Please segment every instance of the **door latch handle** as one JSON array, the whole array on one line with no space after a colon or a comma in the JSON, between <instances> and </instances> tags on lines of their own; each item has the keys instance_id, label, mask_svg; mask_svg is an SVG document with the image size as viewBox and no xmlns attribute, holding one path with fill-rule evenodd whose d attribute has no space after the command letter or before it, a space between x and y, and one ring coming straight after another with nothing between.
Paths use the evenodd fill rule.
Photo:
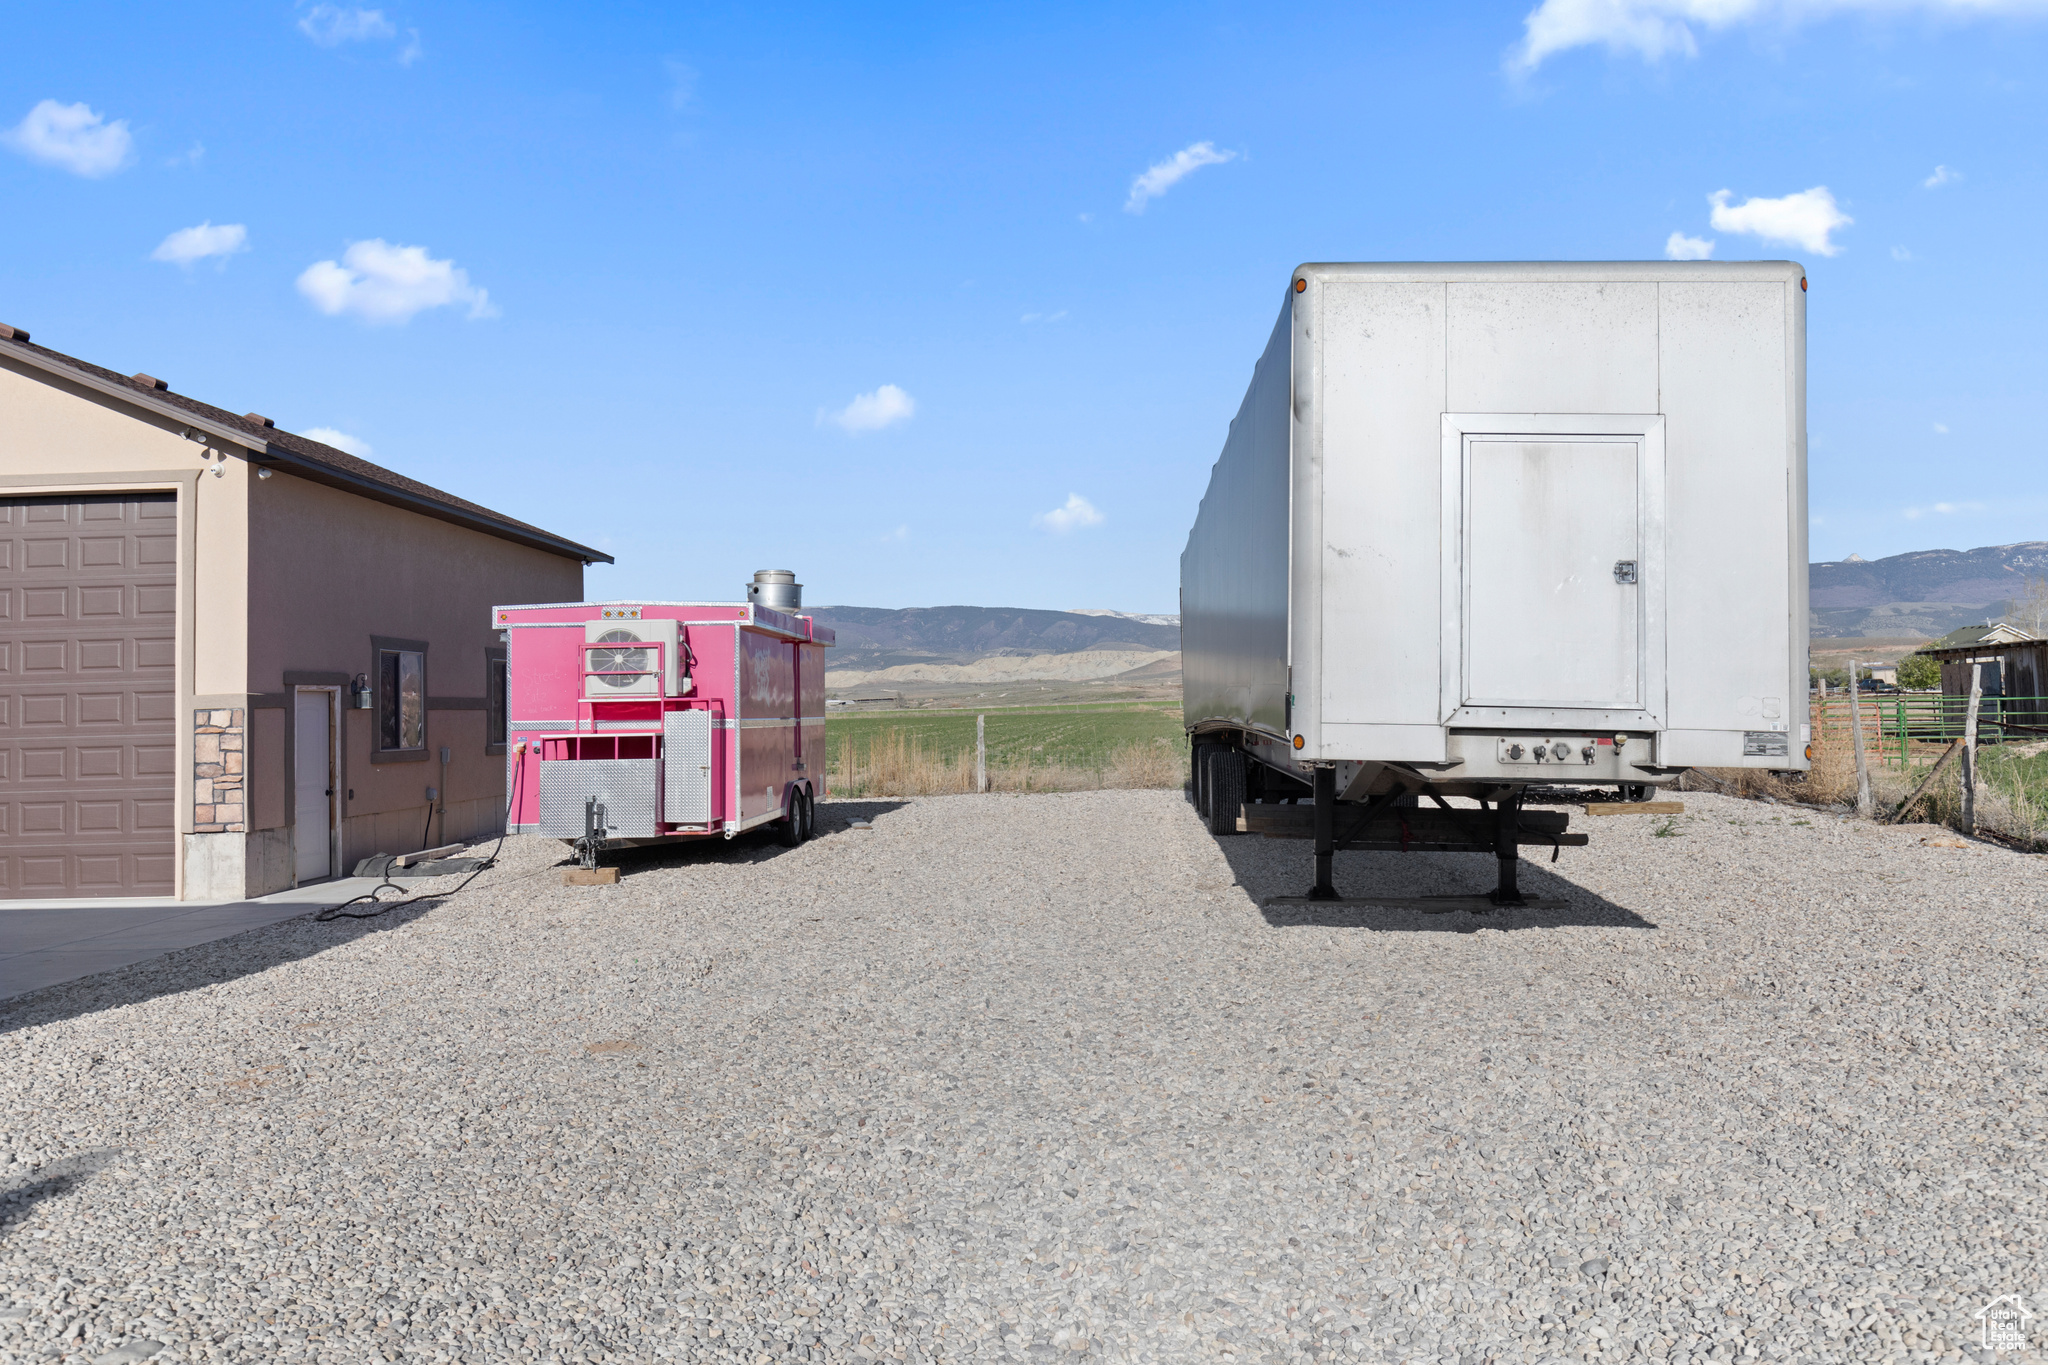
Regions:
<instances>
[{"instance_id":1,"label":"door latch handle","mask_svg":"<svg viewBox=\"0 0 2048 1365\"><path fill-rule=\"evenodd\" d=\"M1613 569L1613 577L1615 582L1619 584L1635 584L1638 580L1638 562L1634 560L1620 560L1615 562Z\"/></svg>"}]
</instances>

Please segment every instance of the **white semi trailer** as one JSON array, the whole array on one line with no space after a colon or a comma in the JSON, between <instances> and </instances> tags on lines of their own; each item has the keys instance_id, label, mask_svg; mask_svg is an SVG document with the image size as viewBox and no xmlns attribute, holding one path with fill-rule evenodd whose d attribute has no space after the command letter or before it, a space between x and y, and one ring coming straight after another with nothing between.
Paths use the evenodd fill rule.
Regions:
<instances>
[{"instance_id":1,"label":"white semi trailer","mask_svg":"<svg viewBox=\"0 0 2048 1365\"><path fill-rule=\"evenodd\" d=\"M1213 472L1181 561L1185 723L1195 746L1195 799L1215 831L1293 834L1316 839L1315 899L1337 898L1330 867L1336 847L1494 852L1499 864L1495 903L1518 903L1517 848L1584 842L1559 814L1521 808L1529 784L1617 785L1636 800L1695 766L1800 771L1809 767L1804 359L1806 274L1797 263L1628 263L1314 264L1300 266Z\"/></svg>"}]
</instances>

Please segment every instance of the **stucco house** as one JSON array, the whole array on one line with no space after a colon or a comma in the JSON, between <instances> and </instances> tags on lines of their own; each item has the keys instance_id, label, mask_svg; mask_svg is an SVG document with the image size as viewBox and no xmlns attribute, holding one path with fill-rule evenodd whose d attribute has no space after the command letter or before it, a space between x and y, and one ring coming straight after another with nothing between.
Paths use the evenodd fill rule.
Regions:
<instances>
[{"instance_id":1,"label":"stucco house","mask_svg":"<svg viewBox=\"0 0 2048 1365\"><path fill-rule=\"evenodd\" d=\"M505 802L504 651L489 614L496 603L581 600L583 568L610 557L322 444L184 396L149 374L123 375L32 343L27 331L0 324L0 899L172 895L187 899L256 896L346 871L371 852L405 852L501 829Z\"/></svg>"}]
</instances>

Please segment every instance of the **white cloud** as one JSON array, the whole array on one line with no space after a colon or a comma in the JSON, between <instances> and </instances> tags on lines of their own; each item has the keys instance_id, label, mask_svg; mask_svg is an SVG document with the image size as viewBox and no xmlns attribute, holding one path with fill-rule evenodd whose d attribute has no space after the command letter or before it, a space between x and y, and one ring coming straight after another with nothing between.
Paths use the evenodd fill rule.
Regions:
<instances>
[{"instance_id":1,"label":"white cloud","mask_svg":"<svg viewBox=\"0 0 2048 1365\"><path fill-rule=\"evenodd\" d=\"M1723 189L1708 196L1712 205L1711 226L1717 231L1754 235L1766 241L1796 245L1824 256L1837 255L1841 248L1831 241L1832 232L1852 224L1854 220L1841 212L1829 190L1824 185L1774 199L1751 198L1736 206L1728 204L1733 192Z\"/></svg>"},{"instance_id":2,"label":"white cloud","mask_svg":"<svg viewBox=\"0 0 2048 1365\"><path fill-rule=\"evenodd\" d=\"M152 253L151 259L187 267L203 259L220 257L224 266L226 257L248 250L247 228L240 224L212 225L210 220L199 225L178 230L168 235Z\"/></svg>"},{"instance_id":3,"label":"white cloud","mask_svg":"<svg viewBox=\"0 0 2048 1365\"><path fill-rule=\"evenodd\" d=\"M298 434L310 440L321 443L363 459L373 458L374 451L370 443L335 429L326 427L314 427Z\"/></svg>"},{"instance_id":4,"label":"white cloud","mask_svg":"<svg viewBox=\"0 0 2048 1365\"><path fill-rule=\"evenodd\" d=\"M1712 256L1715 245L1713 240L1686 236L1682 232L1673 231L1667 239L1664 250L1667 258L1675 261L1706 260Z\"/></svg>"},{"instance_id":5,"label":"white cloud","mask_svg":"<svg viewBox=\"0 0 2048 1365\"><path fill-rule=\"evenodd\" d=\"M1914 254L1908 249L1902 246L1894 246L1890 252L1892 259L1899 262L1910 262L1915 259Z\"/></svg>"},{"instance_id":6,"label":"white cloud","mask_svg":"<svg viewBox=\"0 0 2048 1365\"><path fill-rule=\"evenodd\" d=\"M88 178L104 177L124 168L132 160L132 140L126 120L107 121L82 102L66 106L48 98L37 103L17 126L0 134L0 140L25 156Z\"/></svg>"},{"instance_id":7,"label":"white cloud","mask_svg":"<svg viewBox=\"0 0 2048 1365\"><path fill-rule=\"evenodd\" d=\"M419 29L413 28L408 30L407 41L398 54L396 59L400 65L408 67L415 63L424 55Z\"/></svg>"},{"instance_id":8,"label":"white cloud","mask_svg":"<svg viewBox=\"0 0 2048 1365\"><path fill-rule=\"evenodd\" d=\"M1983 510L1984 504L1973 502L1938 502L1929 505L1902 509L1902 514L1906 519L1915 520L1927 515L1954 515L1978 512Z\"/></svg>"},{"instance_id":9,"label":"white cloud","mask_svg":"<svg viewBox=\"0 0 2048 1365\"><path fill-rule=\"evenodd\" d=\"M1229 162L1238 155L1233 151L1217 151L1211 142L1201 141L1181 150L1166 160L1154 164L1134 179L1124 208L1128 212L1141 214L1149 201L1162 195L1175 184L1201 167Z\"/></svg>"},{"instance_id":10,"label":"white cloud","mask_svg":"<svg viewBox=\"0 0 2048 1365\"><path fill-rule=\"evenodd\" d=\"M1924 189L1932 189L1964 179L1961 173L1952 170L1945 165L1937 165L1933 173L1922 182Z\"/></svg>"},{"instance_id":11,"label":"white cloud","mask_svg":"<svg viewBox=\"0 0 2048 1365\"><path fill-rule=\"evenodd\" d=\"M207 151L202 143L195 141L186 152L169 156L164 163L166 167L173 168L181 166L198 166L203 160Z\"/></svg>"},{"instance_id":12,"label":"white cloud","mask_svg":"<svg viewBox=\"0 0 2048 1365\"><path fill-rule=\"evenodd\" d=\"M829 421L849 432L857 433L882 429L909 419L916 411L915 400L906 392L894 384L883 384L873 392L857 395L846 407L835 412L820 412L818 418L819 425Z\"/></svg>"},{"instance_id":13,"label":"white cloud","mask_svg":"<svg viewBox=\"0 0 2048 1365\"><path fill-rule=\"evenodd\" d=\"M486 291L471 284L466 272L449 260L434 260L421 246L395 246L378 238L351 244L343 254L341 264L331 260L319 261L298 276L297 289L326 315L352 313L372 323L403 323L422 310L466 303L471 319L496 316Z\"/></svg>"},{"instance_id":14,"label":"white cloud","mask_svg":"<svg viewBox=\"0 0 2048 1365\"><path fill-rule=\"evenodd\" d=\"M1068 315L1068 311L1063 309L1050 314L1038 313L1027 313L1020 316L1020 323L1027 325L1056 322L1065 319Z\"/></svg>"},{"instance_id":15,"label":"white cloud","mask_svg":"<svg viewBox=\"0 0 2048 1365\"><path fill-rule=\"evenodd\" d=\"M1716 31L1744 24L1773 24L1783 29L1847 12L1882 14L1919 12L1963 18L1994 14L2038 14L2044 10L2040 0L1544 0L1524 18L1525 34L1510 52L1507 64L1511 72L1528 73L1552 55L1583 46L1602 46L1615 55L1636 55L1653 62L1672 55L1697 56L1698 44L1691 24Z\"/></svg>"},{"instance_id":16,"label":"white cloud","mask_svg":"<svg viewBox=\"0 0 2048 1365\"><path fill-rule=\"evenodd\" d=\"M1064 505L1033 518L1033 524L1058 534L1063 534L1079 528L1094 526L1103 523L1103 514L1086 499L1077 493L1072 493Z\"/></svg>"},{"instance_id":17,"label":"white cloud","mask_svg":"<svg viewBox=\"0 0 2048 1365\"><path fill-rule=\"evenodd\" d=\"M1938 422L1933 424L1933 431L1937 434L1949 434L1949 426Z\"/></svg>"},{"instance_id":18,"label":"white cloud","mask_svg":"<svg viewBox=\"0 0 2048 1365\"><path fill-rule=\"evenodd\" d=\"M908 540L910 533L910 529L907 524L901 524L891 531L884 534L878 538L878 543L886 544L902 542Z\"/></svg>"},{"instance_id":19,"label":"white cloud","mask_svg":"<svg viewBox=\"0 0 2048 1365\"><path fill-rule=\"evenodd\" d=\"M324 3L312 5L299 20L298 28L318 45L332 47L350 42L394 39L397 35L397 29L381 10L345 7Z\"/></svg>"}]
</instances>

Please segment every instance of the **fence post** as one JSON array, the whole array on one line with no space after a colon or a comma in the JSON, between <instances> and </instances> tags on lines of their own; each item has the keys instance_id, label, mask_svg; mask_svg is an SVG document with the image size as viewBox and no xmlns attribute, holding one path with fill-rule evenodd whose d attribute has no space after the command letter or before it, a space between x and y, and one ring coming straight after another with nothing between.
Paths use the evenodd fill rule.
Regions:
<instances>
[{"instance_id":1,"label":"fence post","mask_svg":"<svg viewBox=\"0 0 2048 1365\"><path fill-rule=\"evenodd\" d=\"M1977 733L1981 691L1982 664L1971 664L1971 686L1966 713L1962 760L1962 832L1973 837L1976 831Z\"/></svg>"},{"instance_id":2,"label":"fence post","mask_svg":"<svg viewBox=\"0 0 2048 1365\"><path fill-rule=\"evenodd\" d=\"M985 715L977 715L976 766L975 788L978 793L986 793L989 789L987 772L985 723L986 719Z\"/></svg>"},{"instance_id":3,"label":"fence post","mask_svg":"<svg viewBox=\"0 0 2048 1365\"><path fill-rule=\"evenodd\" d=\"M1850 703L1852 742L1855 752L1857 780L1857 798L1855 812L1859 818L1871 818L1873 807L1861 717L1860 696L1857 674L1857 663L1852 658L1849 662L1848 698Z\"/></svg>"}]
</instances>

